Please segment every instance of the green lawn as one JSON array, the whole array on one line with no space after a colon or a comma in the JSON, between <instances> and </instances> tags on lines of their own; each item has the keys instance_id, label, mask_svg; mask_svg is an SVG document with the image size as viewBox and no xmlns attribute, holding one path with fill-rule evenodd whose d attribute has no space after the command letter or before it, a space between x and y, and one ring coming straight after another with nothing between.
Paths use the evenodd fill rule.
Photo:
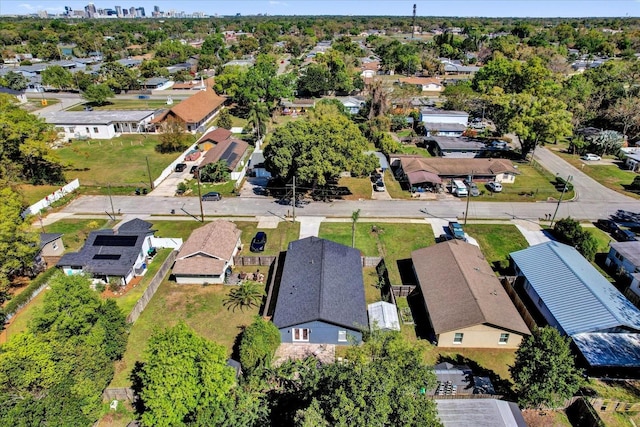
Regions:
<instances>
[{"instance_id":1,"label":"green lawn","mask_svg":"<svg viewBox=\"0 0 640 427\"><path fill-rule=\"evenodd\" d=\"M427 224L393 223L384 223L358 222L356 226L356 233L355 246L365 256L383 256L389 272L389 277L392 284L401 284L400 270L396 261L410 258L412 251L433 244L435 240L431 226ZM343 223L335 223L323 222L320 227L319 236L351 247L351 222ZM373 231L374 227L378 230Z\"/></svg>"},{"instance_id":2,"label":"green lawn","mask_svg":"<svg viewBox=\"0 0 640 427\"><path fill-rule=\"evenodd\" d=\"M52 185L42 185L20 184L18 187L20 192L23 196L25 202L29 205L36 203L50 194L60 189L60 186Z\"/></svg>"},{"instance_id":3,"label":"green lawn","mask_svg":"<svg viewBox=\"0 0 640 427\"><path fill-rule=\"evenodd\" d=\"M341 177L338 182L338 186L343 187L347 187L352 194L342 197L346 200L360 200L362 199L367 200L371 199L371 195L373 190L371 179L367 177L360 178L348 177Z\"/></svg>"},{"instance_id":4,"label":"green lawn","mask_svg":"<svg viewBox=\"0 0 640 427\"><path fill-rule=\"evenodd\" d=\"M99 229L112 227L114 224L109 221L101 219L62 219L44 227L47 233L61 233L63 234L62 238L66 252L74 252L79 250L84 243L90 231Z\"/></svg>"},{"instance_id":5,"label":"green lawn","mask_svg":"<svg viewBox=\"0 0 640 427\"><path fill-rule=\"evenodd\" d=\"M411 199L411 193L402 189L401 184L395 178L393 174L390 170L386 170L384 176L384 180L387 191L393 199Z\"/></svg>"},{"instance_id":6,"label":"green lawn","mask_svg":"<svg viewBox=\"0 0 640 427\"><path fill-rule=\"evenodd\" d=\"M578 155L569 154L563 151L552 149L552 152L560 157L592 178L608 188L631 197L640 198L640 194L633 193L626 190L625 186L631 184L634 178L637 174L634 172L622 169L618 165L604 164L600 162L585 162L580 159Z\"/></svg>"},{"instance_id":7,"label":"green lawn","mask_svg":"<svg viewBox=\"0 0 640 427\"><path fill-rule=\"evenodd\" d=\"M510 253L516 251L527 248L529 246L526 240L515 225L507 224L467 224L464 228L469 235L477 240L484 255L487 261L495 268L495 263L507 262Z\"/></svg>"},{"instance_id":8,"label":"green lawn","mask_svg":"<svg viewBox=\"0 0 640 427\"><path fill-rule=\"evenodd\" d=\"M29 323L34 317L37 311L43 306L44 302L45 289L33 299L13 317L11 322L4 331L0 332L0 344L4 342L17 334L24 332L26 330Z\"/></svg>"},{"instance_id":9,"label":"green lawn","mask_svg":"<svg viewBox=\"0 0 640 427\"><path fill-rule=\"evenodd\" d=\"M154 330L174 326L178 321L183 321L192 328L200 335L227 348L227 353L231 354L234 342L243 328L252 322L254 316L258 315L258 308L253 308L249 310L232 312L223 306L223 301L232 287L221 285L179 285L169 280L165 280L137 321L131 328L126 351L122 360L116 363L116 373L109 387L123 387L130 386L129 375L136 361L144 360L143 352L147 345L148 340Z\"/></svg>"},{"instance_id":10,"label":"green lawn","mask_svg":"<svg viewBox=\"0 0 640 427\"><path fill-rule=\"evenodd\" d=\"M507 349L493 349L451 348L442 348L431 346L426 353L426 359L428 364L436 364L444 358L452 359L470 365L472 368L479 367L481 371L483 369L491 371L504 380L510 380L510 375L508 369L509 366L514 364L515 358L515 350ZM479 372L475 368L474 372Z\"/></svg>"},{"instance_id":11,"label":"green lawn","mask_svg":"<svg viewBox=\"0 0 640 427\"><path fill-rule=\"evenodd\" d=\"M103 194L108 191L107 186L111 184L113 195L117 193L114 189L121 186L128 187L149 187L149 180L147 165L148 161L153 180L176 158L176 154L161 154L154 150L159 141L158 135L125 135L111 140L97 140L75 141L59 149L55 152L66 166L65 175L68 181L78 178L82 186L90 186L101 187Z\"/></svg>"},{"instance_id":12,"label":"green lawn","mask_svg":"<svg viewBox=\"0 0 640 427\"><path fill-rule=\"evenodd\" d=\"M244 247L240 255L251 256L256 254L250 252L249 247L252 239L258 230L266 232L267 236L267 244L262 255L277 255L282 251L286 250L290 241L298 240L300 231L300 223L284 222L279 222L277 229L258 229L258 223L247 221L237 221L236 224L242 232L241 239Z\"/></svg>"},{"instance_id":13,"label":"green lawn","mask_svg":"<svg viewBox=\"0 0 640 427\"><path fill-rule=\"evenodd\" d=\"M234 197L235 185L235 181L227 181L222 183L200 183L200 191L202 195L207 193L213 191L220 193L224 197ZM186 196L198 196L198 185L196 179L190 179L184 182L187 186L187 191L183 194Z\"/></svg>"},{"instance_id":14,"label":"green lawn","mask_svg":"<svg viewBox=\"0 0 640 427\"><path fill-rule=\"evenodd\" d=\"M174 100L174 104L168 106L165 99L148 99L144 100L136 99L119 99L113 98L106 104L101 106L93 105L93 110L96 111L121 110L153 110L170 108L178 104L180 102ZM79 104L68 109L67 111L84 111L85 104Z\"/></svg>"}]
</instances>

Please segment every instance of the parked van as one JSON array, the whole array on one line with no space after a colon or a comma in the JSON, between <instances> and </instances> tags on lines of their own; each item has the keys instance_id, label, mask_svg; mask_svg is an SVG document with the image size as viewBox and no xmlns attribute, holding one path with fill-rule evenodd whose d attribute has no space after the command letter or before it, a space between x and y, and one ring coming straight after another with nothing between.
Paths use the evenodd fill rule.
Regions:
<instances>
[{"instance_id":1,"label":"parked van","mask_svg":"<svg viewBox=\"0 0 640 427\"><path fill-rule=\"evenodd\" d=\"M467 187L466 186L463 182L462 180L453 180L452 183L452 193L458 197L466 197L468 193Z\"/></svg>"}]
</instances>

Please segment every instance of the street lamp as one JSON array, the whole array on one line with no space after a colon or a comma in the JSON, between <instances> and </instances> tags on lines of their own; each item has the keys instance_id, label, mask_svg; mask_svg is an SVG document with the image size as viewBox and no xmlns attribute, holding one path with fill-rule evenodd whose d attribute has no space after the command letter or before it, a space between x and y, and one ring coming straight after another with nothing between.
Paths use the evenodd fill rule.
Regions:
<instances>
[{"instance_id":1,"label":"street lamp","mask_svg":"<svg viewBox=\"0 0 640 427\"><path fill-rule=\"evenodd\" d=\"M554 227L553 226L555 219L557 213L561 202L562 202L563 197L570 183L573 179L573 175L569 175L563 186L563 189L560 197L557 204L555 211L551 220L550 227Z\"/></svg>"}]
</instances>

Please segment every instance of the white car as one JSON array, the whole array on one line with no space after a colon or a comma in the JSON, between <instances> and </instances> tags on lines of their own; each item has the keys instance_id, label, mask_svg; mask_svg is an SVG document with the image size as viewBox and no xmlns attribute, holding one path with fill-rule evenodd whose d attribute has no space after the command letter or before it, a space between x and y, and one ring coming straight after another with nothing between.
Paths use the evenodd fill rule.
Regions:
<instances>
[{"instance_id":1,"label":"white car","mask_svg":"<svg viewBox=\"0 0 640 427\"><path fill-rule=\"evenodd\" d=\"M587 153L580 158L587 161L597 161L601 160L601 157L595 154L591 153Z\"/></svg>"},{"instance_id":2,"label":"white car","mask_svg":"<svg viewBox=\"0 0 640 427\"><path fill-rule=\"evenodd\" d=\"M487 187L490 191L495 192L501 192L502 190L502 184L494 181L491 182L487 183Z\"/></svg>"}]
</instances>

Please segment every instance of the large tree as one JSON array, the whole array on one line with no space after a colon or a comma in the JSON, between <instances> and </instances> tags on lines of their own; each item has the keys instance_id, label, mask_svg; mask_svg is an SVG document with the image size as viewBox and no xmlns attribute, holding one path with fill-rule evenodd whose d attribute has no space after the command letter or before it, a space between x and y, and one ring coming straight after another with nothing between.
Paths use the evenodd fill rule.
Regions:
<instances>
[{"instance_id":1,"label":"large tree","mask_svg":"<svg viewBox=\"0 0 640 427\"><path fill-rule=\"evenodd\" d=\"M143 425L156 427L185 425L196 418L199 412L207 411L211 417L208 425L217 425L224 420L224 406L230 399L229 393L235 382L233 370L226 365L226 351L224 347L198 336L182 322L173 327L155 332L149 340L145 353L145 361L138 373L139 395L143 408L141 419Z\"/></svg>"},{"instance_id":2,"label":"large tree","mask_svg":"<svg viewBox=\"0 0 640 427\"><path fill-rule=\"evenodd\" d=\"M22 74L10 71L4 75L0 80L0 85L7 87L13 90L20 91L24 90L27 86L30 81Z\"/></svg>"},{"instance_id":3,"label":"large tree","mask_svg":"<svg viewBox=\"0 0 640 427\"><path fill-rule=\"evenodd\" d=\"M569 339L561 336L557 329L550 327L544 327L533 332L531 336L525 338L517 351L514 365L509 368L513 380L515 384L519 403L526 407L557 406L576 393L583 382L582 376L576 367L574 357L571 352L569 344Z\"/></svg>"},{"instance_id":4,"label":"large tree","mask_svg":"<svg viewBox=\"0 0 640 427\"><path fill-rule=\"evenodd\" d=\"M49 144L56 140L56 133L53 128L42 120L20 108L14 97L4 94L0 94L0 180L12 182L28 181L33 184L59 184L64 182L63 167Z\"/></svg>"},{"instance_id":5,"label":"large tree","mask_svg":"<svg viewBox=\"0 0 640 427\"><path fill-rule=\"evenodd\" d=\"M2 202L0 206L0 303L4 302L12 280L16 275L25 273L34 262L34 257L38 250L38 238L36 233L32 232L30 224L21 217L23 206L20 195L7 185L0 189L0 198Z\"/></svg>"},{"instance_id":6,"label":"large tree","mask_svg":"<svg viewBox=\"0 0 640 427\"><path fill-rule=\"evenodd\" d=\"M88 86L82 95L84 99L95 105L104 105L108 100L110 98L114 97L114 93L108 85L104 84L95 84Z\"/></svg>"},{"instance_id":7,"label":"large tree","mask_svg":"<svg viewBox=\"0 0 640 427\"><path fill-rule=\"evenodd\" d=\"M185 122L177 118L169 117L162 123L161 128L160 142L156 147L156 151L163 153L181 152L188 147L191 137L188 133L185 132Z\"/></svg>"},{"instance_id":8,"label":"large tree","mask_svg":"<svg viewBox=\"0 0 640 427\"><path fill-rule=\"evenodd\" d=\"M297 120L277 129L272 136L270 143L265 149L265 164L273 175L287 181L295 176L300 184L324 185L329 181L335 179L342 171L348 171L357 176L367 175L379 164L374 156L364 156L363 151L367 150L367 142L356 125L330 105L318 105L309 119Z\"/></svg>"},{"instance_id":9,"label":"large tree","mask_svg":"<svg viewBox=\"0 0 640 427\"><path fill-rule=\"evenodd\" d=\"M54 65L47 68L41 72L42 80L42 84L44 85L53 87L59 89L65 89L71 87L73 83L73 78L72 73L68 70L60 66Z\"/></svg>"}]
</instances>

